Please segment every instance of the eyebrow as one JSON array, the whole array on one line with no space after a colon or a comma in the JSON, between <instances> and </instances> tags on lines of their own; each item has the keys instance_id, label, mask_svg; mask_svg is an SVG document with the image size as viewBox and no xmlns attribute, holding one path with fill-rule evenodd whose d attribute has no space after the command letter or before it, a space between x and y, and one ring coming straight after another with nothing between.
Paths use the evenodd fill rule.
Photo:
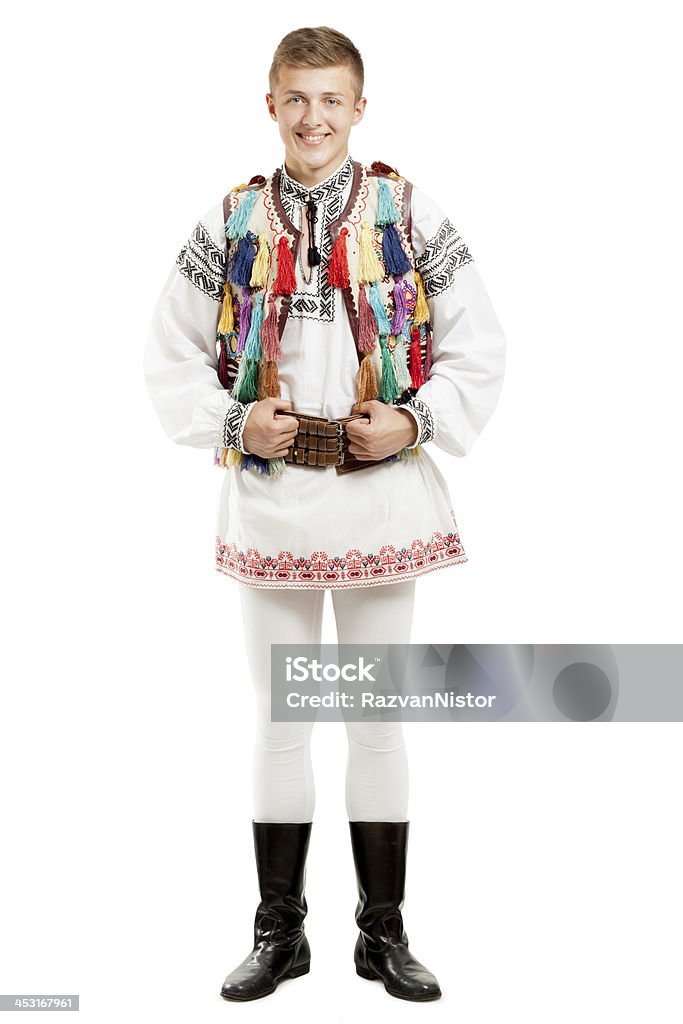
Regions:
<instances>
[{"instance_id":1,"label":"eyebrow","mask_svg":"<svg viewBox=\"0 0 683 1024\"><path fill-rule=\"evenodd\" d=\"M294 90L290 89L285 91L284 95L299 95L306 96L307 94L302 90ZM337 92L325 92L320 95L327 96L343 96L344 94Z\"/></svg>"}]
</instances>

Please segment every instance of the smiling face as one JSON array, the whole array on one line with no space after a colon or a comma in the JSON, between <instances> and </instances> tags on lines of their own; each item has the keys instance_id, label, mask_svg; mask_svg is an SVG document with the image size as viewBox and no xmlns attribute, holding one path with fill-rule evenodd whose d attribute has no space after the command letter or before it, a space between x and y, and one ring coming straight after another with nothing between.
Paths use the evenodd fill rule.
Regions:
<instances>
[{"instance_id":1,"label":"smiling face","mask_svg":"<svg viewBox=\"0 0 683 1024\"><path fill-rule=\"evenodd\" d=\"M273 94L267 93L266 100L271 118L277 122L286 152L286 171L308 188L330 176L348 154L348 140L351 128L363 118L366 104L365 97L355 102L354 84L350 69L344 66L321 68L300 68L284 65L280 69Z\"/></svg>"}]
</instances>

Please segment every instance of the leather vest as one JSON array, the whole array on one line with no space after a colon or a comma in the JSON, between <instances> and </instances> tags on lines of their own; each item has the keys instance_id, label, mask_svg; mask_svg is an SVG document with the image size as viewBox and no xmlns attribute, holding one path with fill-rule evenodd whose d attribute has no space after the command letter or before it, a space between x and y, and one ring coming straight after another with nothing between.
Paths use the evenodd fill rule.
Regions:
<instances>
[{"instance_id":1,"label":"leather vest","mask_svg":"<svg viewBox=\"0 0 683 1024\"><path fill-rule=\"evenodd\" d=\"M350 196L339 217L328 225L333 245L328 263L319 265L319 272L328 275L329 284L340 288L359 362L356 384L356 404L374 398L396 405L408 402L429 376L431 361L431 333L428 307L412 249L411 228L411 183L388 166L377 162L367 168L354 160ZM276 360L283 354L280 346L296 285L294 270L303 233L290 221L280 198L280 167L268 179L259 176L228 193L223 204L228 251L223 303L216 336L220 351L218 377L236 400L247 404L267 396L280 397ZM278 476L284 470L283 459L266 459L223 448L219 460L222 466L238 465ZM420 454L418 446L396 453L399 458Z\"/></svg>"}]
</instances>

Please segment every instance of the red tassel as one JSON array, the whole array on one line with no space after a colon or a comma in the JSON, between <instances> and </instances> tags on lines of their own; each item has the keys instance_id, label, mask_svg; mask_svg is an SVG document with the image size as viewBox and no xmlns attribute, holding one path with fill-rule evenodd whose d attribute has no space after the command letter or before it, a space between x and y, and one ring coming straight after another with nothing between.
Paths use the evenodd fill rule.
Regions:
<instances>
[{"instance_id":1,"label":"red tassel","mask_svg":"<svg viewBox=\"0 0 683 1024\"><path fill-rule=\"evenodd\" d=\"M343 226L335 243L331 254L328 271L328 282L330 286L342 288L348 288L350 283L346 245L346 237L349 233L348 229Z\"/></svg>"},{"instance_id":2,"label":"red tassel","mask_svg":"<svg viewBox=\"0 0 683 1024\"><path fill-rule=\"evenodd\" d=\"M371 171L376 175L395 175L399 176L398 172L387 164L380 161L374 161L371 165Z\"/></svg>"},{"instance_id":3,"label":"red tassel","mask_svg":"<svg viewBox=\"0 0 683 1024\"><path fill-rule=\"evenodd\" d=\"M280 295L293 294L296 289L296 281L292 255L289 245L289 239L283 234L278 243L278 269L277 276L272 291L276 295Z\"/></svg>"},{"instance_id":4,"label":"red tassel","mask_svg":"<svg viewBox=\"0 0 683 1024\"><path fill-rule=\"evenodd\" d=\"M222 338L220 342L220 353L218 365L217 375L220 382L225 389L229 388L230 384L228 376L228 363L227 344L225 338Z\"/></svg>"},{"instance_id":5,"label":"red tassel","mask_svg":"<svg viewBox=\"0 0 683 1024\"><path fill-rule=\"evenodd\" d=\"M278 317L275 295L272 291L268 297L269 305L268 313L261 329L261 341L263 353L266 360L275 361L282 357L282 353L279 342Z\"/></svg>"},{"instance_id":6,"label":"red tassel","mask_svg":"<svg viewBox=\"0 0 683 1024\"><path fill-rule=\"evenodd\" d=\"M419 338L419 331L411 333L412 340L410 347L410 365L411 387L417 389L421 387L424 382L422 374L421 359L421 350ZM416 332L418 336L416 340L414 336Z\"/></svg>"},{"instance_id":7,"label":"red tassel","mask_svg":"<svg viewBox=\"0 0 683 1024\"><path fill-rule=\"evenodd\" d=\"M377 323L371 306L368 300L364 284L359 284L358 307L359 305L359 330L358 347L359 351L367 353L373 351L376 345L376 341L378 330Z\"/></svg>"}]
</instances>

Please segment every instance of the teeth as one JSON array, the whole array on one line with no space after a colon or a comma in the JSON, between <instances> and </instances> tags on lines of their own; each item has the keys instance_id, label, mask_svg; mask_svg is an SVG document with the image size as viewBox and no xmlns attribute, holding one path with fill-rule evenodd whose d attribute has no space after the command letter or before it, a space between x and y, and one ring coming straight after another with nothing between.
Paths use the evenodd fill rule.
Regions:
<instances>
[{"instance_id":1,"label":"teeth","mask_svg":"<svg viewBox=\"0 0 683 1024\"><path fill-rule=\"evenodd\" d=\"M318 141L326 137L325 135L308 135L302 134L301 137L308 140L313 141Z\"/></svg>"}]
</instances>

